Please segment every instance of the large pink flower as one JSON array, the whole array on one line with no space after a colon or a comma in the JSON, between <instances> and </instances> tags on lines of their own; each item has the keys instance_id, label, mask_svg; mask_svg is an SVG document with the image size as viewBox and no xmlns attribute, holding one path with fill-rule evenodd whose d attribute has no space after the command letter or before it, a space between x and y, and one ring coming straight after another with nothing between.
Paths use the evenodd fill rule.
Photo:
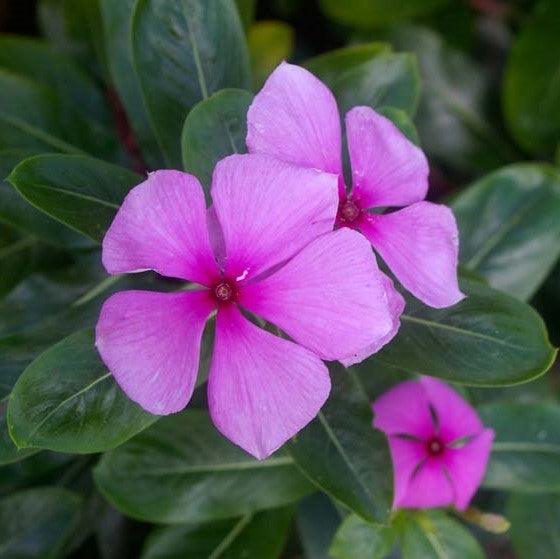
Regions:
<instances>
[{"instance_id":1,"label":"large pink flower","mask_svg":"<svg viewBox=\"0 0 560 559\"><path fill-rule=\"evenodd\" d=\"M218 164L213 176L211 212L206 209L202 187L194 176L177 171L156 171L128 194L103 241L103 262L109 273L116 274L153 270L162 275L189 280L202 287L173 293L127 291L111 296L102 309L96 332L96 344L101 356L126 394L149 412L164 415L182 410L193 394L198 368L202 333L209 315L217 310L216 334L208 384L209 409L214 423L225 436L258 458L265 458L314 418L330 393L330 377L322 360L345 359L385 340L395 328L386 291L387 279L378 269L369 245L362 236L351 230L332 231L337 209L337 177L315 170L297 167L263 155L230 156ZM253 312L283 330L292 340L278 337L260 328L242 314L240 308Z\"/></svg>"},{"instance_id":2,"label":"large pink flower","mask_svg":"<svg viewBox=\"0 0 560 559\"><path fill-rule=\"evenodd\" d=\"M265 153L293 163L334 173L339 177L339 196L338 225L357 229L366 236L404 287L428 305L439 308L453 305L463 298L457 282L458 236L455 218L448 207L423 201L427 193L429 168L423 152L406 138L391 121L367 107L355 107L346 114L346 135L352 171L353 188L348 193L344 183L342 164L340 118L334 97L329 89L309 71L283 62L271 75L249 108L247 144L251 153ZM373 208L393 208L408 206L389 213L372 213Z\"/></svg>"},{"instance_id":3,"label":"large pink flower","mask_svg":"<svg viewBox=\"0 0 560 559\"><path fill-rule=\"evenodd\" d=\"M453 505L460 510L466 509L481 482L485 472L495 432L490 429L485 429L477 414L465 400L443 382L425 376L417 380L400 383L379 397L372 405L375 416L373 425L388 435L394 470L394 508L423 508Z\"/></svg>"}]
</instances>

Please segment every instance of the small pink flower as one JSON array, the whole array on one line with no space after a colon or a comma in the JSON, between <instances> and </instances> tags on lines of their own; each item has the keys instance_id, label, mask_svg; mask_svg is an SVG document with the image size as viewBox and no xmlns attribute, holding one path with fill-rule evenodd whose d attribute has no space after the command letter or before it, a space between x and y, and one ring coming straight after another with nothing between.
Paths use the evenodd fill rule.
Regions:
<instances>
[{"instance_id":1,"label":"small pink flower","mask_svg":"<svg viewBox=\"0 0 560 559\"><path fill-rule=\"evenodd\" d=\"M336 174L339 178L339 206L337 224L362 231L404 287L426 304L438 308L453 305L464 297L459 289L457 280L458 232L453 214L448 207L423 201L427 194L429 167L423 152L406 138L391 121L367 107L355 107L346 114L346 133L352 171L353 190L346 192L342 168L340 117L334 97L329 89L309 71L283 62L271 75L249 108L247 144L251 153L265 153L286 161ZM371 213L372 209L404 207L400 210L387 213Z\"/></svg>"},{"instance_id":2,"label":"small pink flower","mask_svg":"<svg viewBox=\"0 0 560 559\"><path fill-rule=\"evenodd\" d=\"M453 505L460 510L466 509L483 479L489 457L494 436L493 430L485 428L478 416L470 405L445 383L428 377L423 377L418 380L407 381L397 385L379 397L372 405L375 416L373 425L388 436L394 471L394 499L393 508L426 508Z\"/></svg>"},{"instance_id":3,"label":"small pink flower","mask_svg":"<svg viewBox=\"0 0 560 559\"><path fill-rule=\"evenodd\" d=\"M215 169L212 188L213 208L207 212L202 188L195 177L178 171L156 171L128 194L103 241L103 263L110 274L131 273L151 269L162 275L199 283L200 288L172 293L128 291L115 294L103 305L96 332L96 344L105 363L127 395L151 413L163 415L183 410L193 393L198 369L202 334L208 317L217 310L216 334L208 383L209 410L216 427L228 438L260 459L268 456L315 417L330 392L330 377L322 360L343 359L385 339L395 326L385 291L386 278L379 270L366 239L351 230L332 231L337 209L337 177L316 170L300 168L263 155L235 155L222 160ZM268 320L290 336L289 341L259 328L242 314L241 308Z\"/></svg>"}]
</instances>

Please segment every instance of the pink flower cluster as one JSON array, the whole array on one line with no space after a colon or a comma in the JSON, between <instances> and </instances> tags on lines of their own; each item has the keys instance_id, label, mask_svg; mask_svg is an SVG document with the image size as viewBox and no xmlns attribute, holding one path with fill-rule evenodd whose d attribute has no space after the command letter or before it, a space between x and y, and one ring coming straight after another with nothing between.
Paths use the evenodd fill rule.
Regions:
<instances>
[{"instance_id":1,"label":"pink flower cluster","mask_svg":"<svg viewBox=\"0 0 560 559\"><path fill-rule=\"evenodd\" d=\"M457 283L457 228L452 214L447 207L423 201L427 191L428 164L421 150L405 138L391 122L368 107L355 107L346 116L346 133L352 171L353 190L346 190L342 169L340 118L334 97L327 87L305 69L283 63L270 77L249 109L247 144L251 154L229 156L216 165L211 186L212 207L206 208L202 187L193 175L171 170L154 172L128 194L103 241L103 263L111 275L149 270L191 282L185 290L172 293L129 291L114 294L103 306L95 334L100 355L126 394L149 412L162 415L177 412L187 405L196 384L202 335L208 318L216 314L216 332L208 382L208 406L214 424L226 437L261 460L270 455L316 416L330 392L330 377L324 361L338 360L348 366L370 356L391 340L398 330L404 301L389 278L379 270L371 245L376 249L403 286L427 304L436 307L450 306L463 298ZM395 506L426 506L454 502L460 509L468 500L481 472L458 466L459 452L452 446L460 436L490 440L465 405L453 409L452 392L436 381L424 380L395 388L375 403L376 426L388 433L396 469ZM473 452L482 444L468 441L460 453ZM439 398L444 393L451 399L446 403Z\"/></svg>"}]
</instances>

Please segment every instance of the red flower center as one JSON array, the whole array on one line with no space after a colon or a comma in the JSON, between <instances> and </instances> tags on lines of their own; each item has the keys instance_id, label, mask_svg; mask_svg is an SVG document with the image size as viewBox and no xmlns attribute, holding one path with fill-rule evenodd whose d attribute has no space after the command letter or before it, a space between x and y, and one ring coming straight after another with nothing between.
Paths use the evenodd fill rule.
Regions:
<instances>
[{"instance_id":1,"label":"red flower center","mask_svg":"<svg viewBox=\"0 0 560 559\"><path fill-rule=\"evenodd\" d=\"M445 451L445 445L438 437L434 437L429 439L426 443L426 448L430 456L439 456Z\"/></svg>"},{"instance_id":2,"label":"red flower center","mask_svg":"<svg viewBox=\"0 0 560 559\"><path fill-rule=\"evenodd\" d=\"M357 220L360 216L363 210L357 205L355 201L348 197L347 199L340 203L338 213L338 219L340 223L345 224L351 224Z\"/></svg>"},{"instance_id":3,"label":"red flower center","mask_svg":"<svg viewBox=\"0 0 560 559\"><path fill-rule=\"evenodd\" d=\"M227 303L232 303L236 301L237 295L237 290L235 284L230 281L226 280L222 280L216 284L213 288L213 293L214 297L218 303L222 304Z\"/></svg>"}]
</instances>

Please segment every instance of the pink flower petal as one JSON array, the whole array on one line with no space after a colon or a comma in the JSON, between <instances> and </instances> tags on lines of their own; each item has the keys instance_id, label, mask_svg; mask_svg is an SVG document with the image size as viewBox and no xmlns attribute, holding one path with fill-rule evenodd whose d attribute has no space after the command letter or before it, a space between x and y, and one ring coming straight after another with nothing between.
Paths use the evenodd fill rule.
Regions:
<instances>
[{"instance_id":1,"label":"pink flower petal","mask_svg":"<svg viewBox=\"0 0 560 559\"><path fill-rule=\"evenodd\" d=\"M103 241L103 263L108 272L112 274L137 272L151 269L165 276L180 278L207 285L216 276L217 268L210 244L206 220L206 210L202 188L196 178L191 175L177 171L158 171L149 174L147 180L132 189L125 199Z\"/></svg>"},{"instance_id":2,"label":"pink flower petal","mask_svg":"<svg viewBox=\"0 0 560 559\"><path fill-rule=\"evenodd\" d=\"M481 483L486 470L491 450L494 437L494 432L490 429L484 429L478 436L461 448L453 449L447 449L444 459L451 478L454 489L455 497L455 505L457 509L462 510L466 509Z\"/></svg>"},{"instance_id":3,"label":"pink flower petal","mask_svg":"<svg viewBox=\"0 0 560 559\"><path fill-rule=\"evenodd\" d=\"M358 199L362 208L368 208L388 206L405 206L424 199L427 193L429 169L427 160L421 149L408 140L396 126L387 118L378 114L369 107L355 107L346 114L346 126L348 145L351 162L353 182L352 196Z\"/></svg>"},{"instance_id":4,"label":"pink flower petal","mask_svg":"<svg viewBox=\"0 0 560 559\"><path fill-rule=\"evenodd\" d=\"M323 359L334 360L360 350L386 336L393 327L393 318L390 313L382 274L378 269L370 245L362 235L349 229L345 228L323 236L308 245L284 266L267 278L243 288L240 301L241 305L279 327L297 342L315 353Z\"/></svg>"},{"instance_id":5,"label":"pink flower petal","mask_svg":"<svg viewBox=\"0 0 560 559\"><path fill-rule=\"evenodd\" d=\"M327 398L330 390L330 379L327 368L313 353L291 342L275 336L257 327L244 318L235 306L221 308L218 313L215 345L208 384L209 409L214 423L221 433L245 450L259 459L264 459L280 447L314 418Z\"/></svg>"},{"instance_id":6,"label":"pink flower petal","mask_svg":"<svg viewBox=\"0 0 560 559\"><path fill-rule=\"evenodd\" d=\"M214 207L223 231L227 256L226 271L228 275L249 280L289 258L318 236L332 230L337 209L337 178L333 175L310 169L301 168L264 155L234 155L224 159L217 164L213 177L212 192Z\"/></svg>"},{"instance_id":7,"label":"pink flower petal","mask_svg":"<svg viewBox=\"0 0 560 559\"><path fill-rule=\"evenodd\" d=\"M374 343L359 351L355 352L339 360L346 367L359 363L368 357L378 352L381 348L392 340L397 333L400 327L400 317L405 307L405 300L395 288L393 282L384 274L382 274L382 279L385 289L386 296L389 304L389 311L392 318L392 326L389 332L384 336L375 341Z\"/></svg>"},{"instance_id":8,"label":"pink flower petal","mask_svg":"<svg viewBox=\"0 0 560 559\"><path fill-rule=\"evenodd\" d=\"M426 202L419 202L408 207L390 214L372 215L360 222L360 229L380 254L402 285L421 301L433 307L440 308L450 306L462 300L464 296L459 289L457 276L458 254L458 233L455 219L450 209L445 206Z\"/></svg>"},{"instance_id":9,"label":"pink flower petal","mask_svg":"<svg viewBox=\"0 0 560 559\"><path fill-rule=\"evenodd\" d=\"M416 380L410 380L398 384L380 396L372 405L374 416L373 426L389 435L396 435L400 434L413 436L425 441L434 435L434 424L430 414L429 403L426 392L420 382Z\"/></svg>"},{"instance_id":10,"label":"pink flower petal","mask_svg":"<svg viewBox=\"0 0 560 559\"><path fill-rule=\"evenodd\" d=\"M444 469L444 462L440 459L430 458L426 459L424 450L422 445L416 442L399 439L395 437L390 437L389 442L394 468L394 495L393 508L426 508L446 506L452 504L454 500L454 489L449 478Z\"/></svg>"},{"instance_id":11,"label":"pink flower petal","mask_svg":"<svg viewBox=\"0 0 560 559\"><path fill-rule=\"evenodd\" d=\"M428 400L434 407L440 419L440 424L441 428L440 433L441 437L447 444L467 436L475 435L482 431L483 425L475 410L453 389L442 381L429 377L422 377L419 381L425 391Z\"/></svg>"},{"instance_id":12,"label":"pink flower petal","mask_svg":"<svg viewBox=\"0 0 560 559\"><path fill-rule=\"evenodd\" d=\"M206 291L195 291L170 294L140 291L124 291L111 296L103 305L96 330L96 346L103 360L127 396L153 414L164 415L179 411L184 408L190 399L195 385L198 369L201 338L207 318L214 306Z\"/></svg>"},{"instance_id":13,"label":"pink flower petal","mask_svg":"<svg viewBox=\"0 0 560 559\"><path fill-rule=\"evenodd\" d=\"M261 90L255 97L249 109L247 118L248 122L247 145L251 153L265 153L301 166L314 168L342 175L340 118L334 96L328 88L310 72L296 65L282 63L270 76Z\"/></svg>"}]
</instances>

